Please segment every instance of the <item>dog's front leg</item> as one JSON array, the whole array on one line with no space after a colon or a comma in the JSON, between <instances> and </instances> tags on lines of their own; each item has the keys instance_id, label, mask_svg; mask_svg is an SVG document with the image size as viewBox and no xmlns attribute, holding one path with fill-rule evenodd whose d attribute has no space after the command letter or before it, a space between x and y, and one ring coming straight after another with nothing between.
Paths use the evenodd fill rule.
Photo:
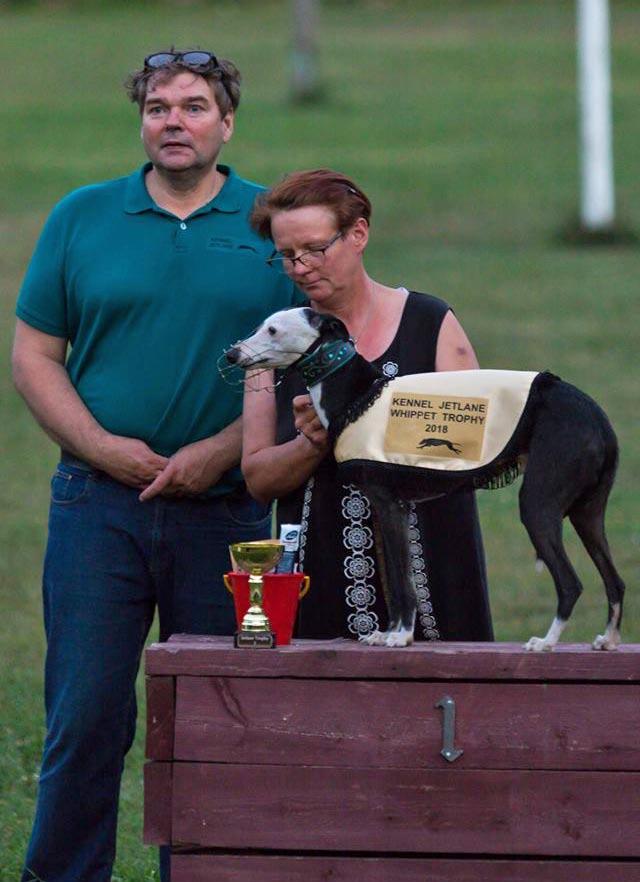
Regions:
<instances>
[{"instance_id":1,"label":"dog's front leg","mask_svg":"<svg viewBox=\"0 0 640 882\"><path fill-rule=\"evenodd\" d=\"M367 644L400 647L410 645L413 641L416 612L416 597L411 566L408 526L408 507L383 491L367 489L367 495L372 505L378 566L389 618L387 632L376 631L363 639Z\"/></svg>"}]
</instances>

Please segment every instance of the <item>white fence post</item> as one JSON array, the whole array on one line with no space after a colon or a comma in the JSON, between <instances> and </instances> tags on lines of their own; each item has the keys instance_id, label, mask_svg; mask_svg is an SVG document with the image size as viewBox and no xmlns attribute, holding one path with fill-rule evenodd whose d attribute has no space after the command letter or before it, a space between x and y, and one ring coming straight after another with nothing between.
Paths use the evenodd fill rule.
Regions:
<instances>
[{"instance_id":1,"label":"white fence post","mask_svg":"<svg viewBox=\"0 0 640 882\"><path fill-rule=\"evenodd\" d=\"M612 142L609 14L608 0L577 0L577 33L580 127L581 197L580 219L582 228L589 232L609 229L613 226L615 218Z\"/></svg>"},{"instance_id":2,"label":"white fence post","mask_svg":"<svg viewBox=\"0 0 640 882\"><path fill-rule=\"evenodd\" d=\"M293 14L294 35L292 55L292 68L291 91L294 101L304 101L318 97L319 91L318 55L317 40L318 12L319 0L292 0Z\"/></svg>"}]
</instances>

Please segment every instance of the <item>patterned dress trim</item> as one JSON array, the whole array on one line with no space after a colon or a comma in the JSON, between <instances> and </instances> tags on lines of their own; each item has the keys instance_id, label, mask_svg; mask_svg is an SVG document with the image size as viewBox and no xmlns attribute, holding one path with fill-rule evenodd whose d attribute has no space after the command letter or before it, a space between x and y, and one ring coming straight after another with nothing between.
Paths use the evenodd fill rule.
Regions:
<instances>
[{"instance_id":1,"label":"patterned dress trim","mask_svg":"<svg viewBox=\"0 0 640 882\"><path fill-rule=\"evenodd\" d=\"M375 562L371 553L374 543L372 529L370 525L371 509L369 500L358 488L351 484L343 485L342 514L347 524L343 531L343 544L346 552L343 562L343 569L346 582L345 596L347 607L354 610L347 618L348 630L360 639L379 629L379 619L373 609L376 599L375 587L372 582L375 572Z\"/></svg>"},{"instance_id":2,"label":"patterned dress trim","mask_svg":"<svg viewBox=\"0 0 640 882\"><path fill-rule=\"evenodd\" d=\"M409 507L408 528L410 544L411 564L417 600L417 619L426 640L440 640L441 636L439 632L433 610L429 585L428 572L423 551L423 544L415 503L410 503Z\"/></svg>"},{"instance_id":3,"label":"patterned dress trim","mask_svg":"<svg viewBox=\"0 0 640 882\"><path fill-rule=\"evenodd\" d=\"M299 567L300 571L304 572L304 563L308 533L308 527L310 519L312 495L315 480L313 474L308 480L305 486L302 509L300 537L299 556Z\"/></svg>"},{"instance_id":4,"label":"patterned dress trim","mask_svg":"<svg viewBox=\"0 0 640 882\"><path fill-rule=\"evenodd\" d=\"M355 611L348 615L348 630L360 639L379 629L379 618L373 610L376 600L375 586L374 582L376 569L375 557L370 553L374 543L371 521L371 505L365 494L352 484L343 485L342 514L347 524L343 530L343 543L346 553L344 559L344 573L346 581L345 597L347 606ZM410 503L408 524L412 573L417 597L417 621L426 640L441 640L433 612L422 539L415 504ZM398 373L398 365L394 362L386 362L383 367L386 376L393 377Z\"/></svg>"}]
</instances>

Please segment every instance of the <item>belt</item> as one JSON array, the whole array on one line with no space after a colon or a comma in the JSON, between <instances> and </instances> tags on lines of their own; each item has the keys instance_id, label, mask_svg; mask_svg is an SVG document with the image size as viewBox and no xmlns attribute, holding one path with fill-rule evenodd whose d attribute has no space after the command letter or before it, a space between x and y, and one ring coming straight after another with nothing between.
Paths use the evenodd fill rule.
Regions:
<instances>
[{"instance_id":1,"label":"belt","mask_svg":"<svg viewBox=\"0 0 640 882\"><path fill-rule=\"evenodd\" d=\"M89 472L96 472L97 470L93 468L90 464L74 456L65 450L61 450L60 463L82 469Z\"/></svg>"}]
</instances>

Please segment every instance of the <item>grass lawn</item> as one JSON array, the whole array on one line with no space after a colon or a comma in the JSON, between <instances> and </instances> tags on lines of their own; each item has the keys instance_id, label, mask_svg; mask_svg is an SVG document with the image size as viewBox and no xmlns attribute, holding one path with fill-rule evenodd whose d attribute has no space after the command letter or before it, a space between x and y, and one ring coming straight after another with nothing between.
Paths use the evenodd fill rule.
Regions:
<instances>
[{"instance_id":1,"label":"grass lawn","mask_svg":"<svg viewBox=\"0 0 640 882\"><path fill-rule=\"evenodd\" d=\"M516 2L381 0L325 3L321 18L324 103L295 108L287 102L290 3L219 0L214 4L137 5L104 10L95 3L79 14L53 3L12 12L0 6L1 101L0 150L4 172L0 180L0 355L8 366L16 292L40 227L53 203L75 186L127 173L143 160L135 111L120 88L125 75L146 53L169 44L208 46L238 62L246 83L234 138L224 157L244 176L270 184L288 169L330 165L353 175L373 199L374 213L368 268L379 280L441 295L454 306L485 367L551 370L586 390L604 405L619 435L622 462L609 507L608 536L623 577L632 590L640 558L637 504L640 473L637 372L639 248L574 249L560 245L556 233L576 215L578 199L574 29L574 3L567 0ZM0 684L0 882L18 879L32 816L42 738L42 634L39 579L45 535L49 477L56 453L14 392L6 368L0 377L3 510L0 523L0 634L5 672ZM532 549L517 517L517 488L479 494L497 639L518 641L546 630L555 605L550 576L534 572ZM612 2L616 183L620 220L640 233L640 118L636 109L640 83L640 8L635 2ZM130 882L157 879L155 851L141 847L141 728L125 772L116 880ZM566 639L589 641L604 625L604 594L591 564L568 526L566 542L586 587ZM627 641L640 641L639 604L631 590L622 634Z\"/></svg>"}]
</instances>

